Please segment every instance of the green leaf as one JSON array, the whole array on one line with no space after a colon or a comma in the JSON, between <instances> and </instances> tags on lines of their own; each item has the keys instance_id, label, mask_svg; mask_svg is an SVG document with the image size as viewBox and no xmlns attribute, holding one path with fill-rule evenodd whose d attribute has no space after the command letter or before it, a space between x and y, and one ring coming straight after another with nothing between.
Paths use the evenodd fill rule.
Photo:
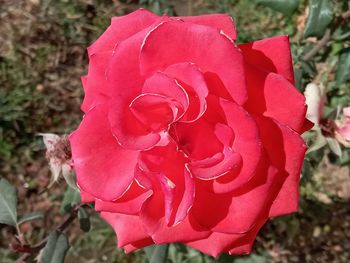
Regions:
<instances>
[{"instance_id":1,"label":"green leaf","mask_svg":"<svg viewBox=\"0 0 350 263\"><path fill-rule=\"evenodd\" d=\"M23 216L18 222L19 225L26 222L35 220L44 218L44 213L40 211L36 211L36 212L29 213Z\"/></svg>"},{"instance_id":2,"label":"green leaf","mask_svg":"<svg viewBox=\"0 0 350 263\"><path fill-rule=\"evenodd\" d=\"M43 251L40 262L43 263L63 263L64 261L65 256L69 248L68 238L62 233L54 232L49 235L47 244L46 245L43 250Z\"/></svg>"},{"instance_id":3,"label":"green leaf","mask_svg":"<svg viewBox=\"0 0 350 263\"><path fill-rule=\"evenodd\" d=\"M6 179L2 178L0 178L0 223L15 226L17 225L17 199L16 190Z\"/></svg>"},{"instance_id":4,"label":"green leaf","mask_svg":"<svg viewBox=\"0 0 350 263\"><path fill-rule=\"evenodd\" d=\"M236 263L265 263L267 262L267 258L266 257L261 255L251 254L250 256L242 257L234 260L233 262Z\"/></svg>"},{"instance_id":5,"label":"green leaf","mask_svg":"<svg viewBox=\"0 0 350 263\"><path fill-rule=\"evenodd\" d=\"M81 201L80 196L80 192L76 189L74 189L70 187L69 186L64 194L63 200L61 206L61 213L64 214L65 212L69 212L71 208L75 205L80 203Z\"/></svg>"},{"instance_id":6,"label":"green leaf","mask_svg":"<svg viewBox=\"0 0 350 263\"><path fill-rule=\"evenodd\" d=\"M163 244L165 245L156 245L150 246L145 248L146 255L150 263L165 263L167 259L168 250L169 246L168 244Z\"/></svg>"},{"instance_id":7,"label":"green leaf","mask_svg":"<svg viewBox=\"0 0 350 263\"><path fill-rule=\"evenodd\" d=\"M336 155L341 158L342 154L342 151L339 143L336 139L328 137L326 138L329 148L330 146L330 150Z\"/></svg>"},{"instance_id":8,"label":"green leaf","mask_svg":"<svg viewBox=\"0 0 350 263\"><path fill-rule=\"evenodd\" d=\"M90 230L91 226L90 218L89 215L83 207L79 207L78 212L78 217L81 230L85 231L83 232L88 232Z\"/></svg>"},{"instance_id":9,"label":"green leaf","mask_svg":"<svg viewBox=\"0 0 350 263\"><path fill-rule=\"evenodd\" d=\"M336 82L337 84L341 84L344 83L350 79L350 48L346 48L340 51L339 61L336 72Z\"/></svg>"},{"instance_id":10,"label":"green leaf","mask_svg":"<svg viewBox=\"0 0 350 263\"><path fill-rule=\"evenodd\" d=\"M333 18L333 8L332 4L330 0L310 0L309 4L309 8L310 12L308 17L304 31L304 37L309 37L313 36L318 37L324 36L323 35L326 29L331 22Z\"/></svg>"},{"instance_id":11,"label":"green leaf","mask_svg":"<svg viewBox=\"0 0 350 263\"><path fill-rule=\"evenodd\" d=\"M294 13L294 12L297 8L299 4L299 0L257 0L257 3L268 7L274 10L282 13L286 15L290 15Z\"/></svg>"}]
</instances>

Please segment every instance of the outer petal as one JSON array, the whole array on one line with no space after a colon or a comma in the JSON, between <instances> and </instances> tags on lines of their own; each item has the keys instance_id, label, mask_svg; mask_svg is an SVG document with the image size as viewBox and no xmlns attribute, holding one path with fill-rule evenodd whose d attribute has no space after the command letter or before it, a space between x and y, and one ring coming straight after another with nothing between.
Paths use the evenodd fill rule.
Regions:
<instances>
[{"instance_id":1,"label":"outer petal","mask_svg":"<svg viewBox=\"0 0 350 263\"><path fill-rule=\"evenodd\" d=\"M118 247L122 247L128 244L136 242L145 239L149 237L145 231L138 217L139 216L126 215L122 214L105 212L101 212L100 214L102 218L108 222L112 227L116 233L118 241Z\"/></svg>"},{"instance_id":2,"label":"outer petal","mask_svg":"<svg viewBox=\"0 0 350 263\"><path fill-rule=\"evenodd\" d=\"M150 238L147 238L140 240L129 244L124 246L124 249L126 253L129 253L141 248L149 246L154 244L153 240Z\"/></svg>"},{"instance_id":3,"label":"outer petal","mask_svg":"<svg viewBox=\"0 0 350 263\"><path fill-rule=\"evenodd\" d=\"M87 192L98 198L105 200L112 200L122 195L131 183L134 177L134 170L137 162L138 152L126 150L120 147L114 137L112 136L107 118L107 109L106 105L100 105L88 112L83 120L80 126L75 132L71 134L69 139L72 147L72 156L77 176L77 182L82 190Z\"/></svg>"},{"instance_id":4,"label":"outer petal","mask_svg":"<svg viewBox=\"0 0 350 263\"><path fill-rule=\"evenodd\" d=\"M221 30L233 40L235 41L237 37L236 29L234 23L234 22L231 16L227 14L208 14L210 15L195 16L191 16L177 17L184 21L202 25L207 26L213 27L219 30Z\"/></svg>"},{"instance_id":5,"label":"outer petal","mask_svg":"<svg viewBox=\"0 0 350 263\"><path fill-rule=\"evenodd\" d=\"M138 184L134 181L130 187L124 195L120 198L115 201L111 202L104 201L102 200L96 199L95 204L95 210L98 211L117 213L121 213L129 215L135 215L139 213L144 202L152 195L152 191L141 188Z\"/></svg>"},{"instance_id":6,"label":"outer petal","mask_svg":"<svg viewBox=\"0 0 350 263\"><path fill-rule=\"evenodd\" d=\"M261 227L265 222L264 220L260 220L252 230L246 233L240 234L226 234L213 232L209 237L204 239L186 243L188 245L196 249L201 251L214 257L218 257L222 253L228 253L232 255L237 255L248 254L250 253L257 234Z\"/></svg>"},{"instance_id":7,"label":"outer petal","mask_svg":"<svg viewBox=\"0 0 350 263\"><path fill-rule=\"evenodd\" d=\"M89 58L89 71L87 76L82 78L85 94L84 100L81 107L85 114L90 109L97 105L106 93L107 84L106 79L106 70L118 44L120 42L146 28L150 26L158 20L158 16L146 10L140 9L125 16L118 17L114 17L111 24L103 34L88 48Z\"/></svg>"},{"instance_id":8,"label":"outer petal","mask_svg":"<svg viewBox=\"0 0 350 263\"><path fill-rule=\"evenodd\" d=\"M246 68L248 92L248 100L246 104L246 107L250 113L257 114L261 114L277 120L281 123L287 125L298 132L301 131L304 125L307 108L305 101L305 97L288 81L280 75L273 73L266 73L247 64ZM293 113L291 117L291 112Z\"/></svg>"},{"instance_id":9,"label":"outer petal","mask_svg":"<svg viewBox=\"0 0 350 263\"><path fill-rule=\"evenodd\" d=\"M89 60L89 64L88 75L82 77L82 82L84 89L85 96L82 104L81 109L86 113L95 106L104 102L106 97L107 97L106 86L105 71L111 57L112 53L108 51L107 52L103 52L96 54L90 56Z\"/></svg>"},{"instance_id":10,"label":"outer petal","mask_svg":"<svg viewBox=\"0 0 350 263\"><path fill-rule=\"evenodd\" d=\"M90 203L95 201L95 197L86 192L82 190L80 190L80 195L82 204L83 203Z\"/></svg>"},{"instance_id":11,"label":"outer petal","mask_svg":"<svg viewBox=\"0 0 350 263\"><path fill-rule=\"evenodd\" d=\"M141 45L145 37L151 29L146 29L141 31L124 41L116 48L106 73L106 77L108 80L108 91L112 99L110 105L109 116L109 120L111 124L112 132L118 140L119 143L124 147L129 149L142 150L152 147L160 140L160 136L156 133L153 133L141 124L129 110L129 105L134 98L141 94L142 87L144 83L144 78L140 76L139 67L139 58Z\"/></svg>"},{"instance_id":12,"label":"outer petal","mask_svg":"<svg viewBox=\"0 0 350 263\"><path fill-rule=\"evenodd\" d=\"M164 214L164 210L162 209L163 203L163 198L158 192L148 200L146 202L141 212L140 217L146 229L146 231L152 238L155 243L158 244L174 242L187 242L200 239L205 238L211 233L209 231L198 224L193 218L188 216L182 221L178 224L174 226L168 226L165 219Z\"/></svg>"},{"instance_id":13,"label":"outer petal","mask_svg":"<svg viewBox=\"0 0 350 263\"><path fill-rule=\"evenodd\" d=\"M248 232L255 227L257 222L267 219L271 204L279 192L282 184L286 177L286 175L279 172L278 168L269 165L268 160L263 159L254 179L249 185L238 190L233 193L223 194L217 194L199 190L196 193L196 198L191 211L198 222L203 226L209 228L215 232L235 234Z\"/></svg>"},{"instance_id":14,"label":"outer petal","mask_svg":"<svg viewBox=\"0 0 350 263\"><path fill-rule=\"evenodd\" d=\"M257 120L263 144L273 165L289 174L273 204L270 211L270 216L277 216L291 213L297 211L299 198L299 181L301 169L307 147L306 146L300 135L295 132L288 127L278 123L268 118L260 117Z\"/></svg>"},{"instance_id":15,"label":"outer petal","mask_svg":"<svg viewBox=\"0 0 350 263\"><path fill-rule=\"evenodd\" d=\"M289 81L294 85L294 74L291 54L290 49L289 36L279 36L277 37L269 38L254 42L245 44L238 45L243 52L245 62L254 66L265 72L273 72L281 75Z\"/></svg>"},{"instance_id":16,"label":"outer petal","mask_svg":"<svg viewBox=\"0 0 350 263\"><path fill-rule=\"evenodd\" d=\"M215 29L210 27L187 23L177 20L164 22L150 32L146 38L142 47L140 60L141 64L141 72L147 76L151 75L158 70L164 70L170 65L185 62L190 62L194 63L200 68L202 72L215 72L222 81L232 97L238 104L243 104L246 99L246 91L242 55L231 40L226 36Z\"/></svg>"},{"instance_id":17,"label":"outer petal","mask_svg":"<svg viewBox=\"0 0 350 263\"><path fill-rule=\"evenodd\" d=\"M158 16L144 9L140 9L136 11L126 15L112 18L111 24L106 30L88 49L89 55L91 55L97 52L112 51L119 42L127 38L149 26L157 20Z\"/></svg>"}]
</instances>

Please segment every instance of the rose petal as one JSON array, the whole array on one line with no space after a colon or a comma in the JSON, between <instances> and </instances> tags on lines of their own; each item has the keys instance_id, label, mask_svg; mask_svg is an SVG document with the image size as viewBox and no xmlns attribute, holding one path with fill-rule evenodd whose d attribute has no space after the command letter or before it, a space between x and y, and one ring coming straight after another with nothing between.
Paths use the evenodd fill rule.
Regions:
<instances>
[{"instance_id":1,"label":"rose petal","mask_svg":"<svg viewBox=\"0 0 350 263\"><path fill-rule=\"evenodd\" d=\"M198 119L203 115L206 110L207 106L206 102L206 98L208 94L208 89L205 82L202 72L193 64L189 63L180 63L171 65L165 69L164 73L169 76L176 79L180 84L186 91L188 95L189 101L189 107L186 113L180 121L194 121Z\"/></svg>"},{"instance_id":2,"label":"rose petal","mask_svg":"<svg viewBox=\"0 0 350 263\"><path fill-rule=\"evenodd\" d=\"M280 190L279 194L275 199L270 211L270 217L292 213L298 210L299 192L299 182L301 169L307 147L301 136L288 127L278 123L277 122L265 117L257 117L256 119L258 124L263 144L271 161L272 164L282 171L284 171L289 175Z\"/></svg>"},{"instance_id":3,"label":"rose petal","mask_svg":"<svg viewBox=\"0 0 350 263\"><path fill-rule=\"evenodd\" d=\"M155 132L159 132L163 130L168 130L168 126L175 121L180 118L183 113L182 106L176 101L162 95L156 94L150 94L146 93L138 96L132 101L130 105L130 109L136 118L149 129Z\"/></svg>"},{"instance_id":4,"label":"rose petal","mask_svg":"<svg viewBox=\"0 0 350 263\"><path fill-rule=\"evenodd\" d=\"M144 75L149 76L160 70L165 70L169 65L186 62L190 62L194 63L200 68L202 72L215 72L222 81L232 97L238 104L243 104L247 98L245 83L242 55L231 40L223 34L221 34L215 29L210 27L186 23L179 20L175 20L162 23L148 34L142 47L140 60L141 71Z\"/></svg>"},{"instance_id":5,"label":"rose petal","mask_svg":"<svg viewBox=\"0 0 350 263\"><path fill-rule=\"evenodd\" d=\"M153 240L150 238L147 238L140 240L129 244L124 246L124 249L125 253L129 253L141 248L149 246L154 244Z\"/></svg>"},{"instance_id":6,"label":"rose petal","mask_svg":"<svg viewBox=\"0 0 350 263\"><path fill-rule=\"evenodd\" d=\"M82 190L80 190L80 195L82 204L83 203L90 203L95 201L95 197L86 192Z\"/></svg>"},{"instance_id":7,"label":"rose petal","mask_svg":"<svg viewBox=\"0 0 350 263\"><path fill-rule=\"evenodd\" d=\"M82 190L100 199L109 201L117 198L122 195L131 183L134 177L134 170L137 162L138 152L126 150L120 147L114 137L112 136L107 118L107 105L98 105L87 113L78 129L70 135L69 139L71 144L72 152L72 157L77 176L77 182ZM95 124L98 119L98 125Z\"/></svg>"},{"instance_id":8,"label":"rose petal","mask_svg":"<svg viewBox=\"0 0 350 263\"><path fill-rule=\"evenodd\" d=\"M213 193L199 189L196 193L195 201L191 211L199 224L216 232L235 234L236 233L245 233L251 230L259 220L267 220L271 204L279 192L282 184L286 177L286 174L281 173L277 168L269 164L269 159L262 159L254 178L248 185L239 189L232 193L222 194Z\"/></svg>"},{"instance_id":9,"label":"rose petal","mask_svg":"<svg viewBox=\"0 0 350 263\"><path fill-rule=\"evenodd\" d=\"M223 157L222 161L214 165L209 165L212 163L211 158L206 158L207 162L203 162L203 159L198 162L194 161L188 164L188 166L194 176L200 179L206 180L213 179L217 178L234 169L237 169L241 167L242 161L240 154L234 152L228 147L224 147L223 153Z\"/></svg>"},{"instance_id":10,"label":"rose petal","mask_svg":"<svg viewBox=\"0 0 350 263\"><path fill-rule=\"evenodd\" d=\"M112 51L119 42L133 35L154 23L160 17L144 9L139 9L127 15L112 18L111 24L99 38L89 47L88 46L88 51L90 56L95 53L100 52L108 51Z\"/></svg>"},{"instance_id":11,"label":"rose petal","mask_svg":"<svg viewBox=\"0 0 350 263\"><path fill-rule=\"evenodd\" d=\"M199 225L194 219L187 216L182 221L177 224L169 227L164 216L164 210L159 208L163 206L163 196L158 192L146 201L141 212L140 217L146 229L146 232L151 236L153 240L156 244L160 244L172 242L187 242L207 237L211 233L209 231Z\"/></svg>"},{"instance_id":12,"label":"rose petal","mask_svg":"<svg viewBox=\"0 0 350 263\"><path fill-rule=\"evenodd\" d=\"M238 47L242 50L245 62L256 67L262 71L267 72L273 72L281 75L294 85L294 74L291 54L290 49L289 36L278 36L276 37L268 38L254 42L239 45ZM247 79L249 80L249 76Z\"/></svg>"},{"instance_id":13,"label":"rose petal","mask_svg":"<svg viewBox=\"0 0 350 263\"><path fill-rule=\"evenodd\" d=\"M99 103L107 93L106 70L112 57L114 54L117 47L118 43L150 26L160 19L158 16L146 10L140 9L125 16L118 17L114 17L111 24L105 32L88 48L89 60L89 68L88 75L82 78L85 93L84 100L81 107L85 113ZM147 32L145 30L144 36Z\"/></svg>"},{"instance_id":14,"label":"rose petal","mask_svg":"<svg viewBox=\"0 0 350 263\"><path fill-rule=\"evenodd\" d=\"M148 128L142 123L136 117L131 111L129 107L125 105L125 101L119 97L114 98L110 102L108 118L110 122L112 132L115 137L120 145L126 149L135 150L145 150L150 148L157 144L161 140L161 136L157 133Z\"/></svg>"},{"instance_id":15,"label":"rose petal","mask_svg":"<svg viewBox=\"0 0 350 263\"><path fill-rule=\"evenodd\" d=\"M137 242L137 241L145 239L149 237L146 232L145 232L141 222L137 216L121 214L117 213L101 212L100 216L110 224L116 233L118 241L118 246L119 248L131 243Z\"/></svg>"},{"instance_id":16,"label":"rose petal","mask_svg":"<svg viewBox=\"0 0 350 263\"><path fill-rule=\"evenodd\" d=\"M213 156L223 150L223 145L218 139L215 134L214 130L214 126L210 123L209 123L204 119L202 118L194 122L188 123L183 123L179 122L173 125L172 126L169 132L176 142L179 149L181 151L192 160L200 160L208 158Z\"/></svg>"},{"instance_id":17,"label":"rose petal","mask_svg":"<svg viewBox=\"0 0 350 263\"><path fill-rule=\"evenodd\" d=\"M213 232L209 237L204 239L186 243L186 245L190 246L202 252L210 255L217 258L221 253L228 253L232 255L237 255L248 254L250 253L257 234L261 227L266 221L260 221L252 230L246 233L242 234L229 234L219 233Z\"/></svg>"},{"instance_id":18,"label":"rose petal","mask_svg":"<svg viewBox=\"0 0 350 263\"><path fill-rule=\"evenodd\" d=\"M233 130L235 137L232 147L233 151L239 154L242 159L242 166L238 177L237 172L233 171L233 173L224 176L212 181L210 186L215 193L226 193L243 186L255 176L257 167L262 154L261 153L262 148L257 125L252 117L240 106L232 102L221 99L220 104L226 117L228 126Z\"/></svg>"},{"instance_id":19,"label":"rose petal","mask_svg":"<svg viewBox=\"0 0 350 263\"><path fill-rule=\"evenodd\" d=\"M186 22L189 22L206 26L214 27L220 31L224 31L226 35L228 35L231 39L235 41L237 37L236 29L234 23L234 22L231 16L226 14L211 14L207 15L195 16L190 16L176 17Z\"/></svg>"},{"instance_id":20,"label":"rose petal","mask_svg":"<svg viewBox=\"0 0 350 263\"><path fill-rule=\"evenodd\" d=\"M189 104L189 99L187 94L183 87L178 83L177 83L175 79L171 78L163 73L158 72L146 80L142 89L142 93L147 93L163 95L169 98L171 98L178 102L182 107L184 111L187 111Z\"/></svg>"},{"instance_id":21,"label":"rose petal","mask_svg":"<svg viewBox=\"0 0 350 263\"><path fill-rule=\"evenodd\" d=\"M156 147L148 151L141 154L140 159L141 164L154 173L159 173L149 177L153 182L153 187L154 191L157 191L157 184L160 183L163 194L162 198L165 205L165 220L168 225L176 225L184 219L193 203L194 195L194 183L190 173L185 166L185 161L181 153L176 151L176 144L171 143L163 147ZM164 215L159 213L159 218L155 218L157 220ZM147 213L146 208L143 213Z\"/></svg>"},{"instance_id":22,"label":"rose petal","mask_svg":"<svg viewBox=\"0 0 350 263\"><path fill-rule=\"evenodd\" d=\"M283 77L274 73L268 73L268 74L248 65L246 68L248 92L248 100L246 106L247 110L251 113L254 114L267 116L277 120L283 124L287 125L297 131L301 131L305 121L305 116L307 109L304 96L288 81ZM293 117L291 117L291 112L293 112Z\"/></svg>"},{"instance_id":23,"label":"rose petal","mask_svg":"<svg viewBox=\"0 0 350 263\"><path fill-rule=\"evenodd\" d=\"M82 78L82 82L84 89L85 96L81 106L82 112L87 113L91 109L97 105L105 102L108 96L105 88L106 84L105 71L110 59L113 54L109 51L105 52L101 52L90 56L89 61L89 65L88 74Z\"/></svg>"},{"instance_id":24,"label":"rose petal","mask_svg":"<svg viewBox=\"0 0 350 263\"><path fill-rule=\"evenodd\" d=\"M135 215L139 213L144 202L152 195L152 191L147 189L142 188L134 181L131 186L123 196L112 202L103 201L103 200L96 199L95 204L95 210L98 211L117 213L121 213L129 215Z\"/></svg>"}]
</instances>

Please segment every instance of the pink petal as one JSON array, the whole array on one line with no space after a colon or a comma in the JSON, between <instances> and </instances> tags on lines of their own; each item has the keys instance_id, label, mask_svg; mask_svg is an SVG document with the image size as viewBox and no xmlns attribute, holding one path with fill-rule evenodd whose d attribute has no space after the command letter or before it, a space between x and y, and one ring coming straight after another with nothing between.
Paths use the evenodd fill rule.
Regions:
<instances>
[{"instance_id":1,"label":"pink petal","mask_svg":"<svg viewBox=\"0 0 350 263\"><path fill-rule=\"evenodd\" d=\"M258 127L253 118L240 106L232 102L221 99L220 104L226 117L228 126L233 130L235 137L232 147L232 150L240 155L242 159L242 166L238 176L236 171L231 176L229 174L212 181L212 190L217 193L223 193L232 191L244 185L248 182L255 176L257 167L261 156L261 151L262 149L258 131Z\"/></svg>"},{"instance_id":2,"label":"pink petal","mask_svg":"<svg viewBox=\"0 0 350 263\"><path fill-rule=\"evenodd\" d=\"M275 119L281 123L286 125L299 132L304 126L307 107L305 101L305 97L288 81L283 77L274 73L268 73L268 74L248 65L246 68L248 91L248 99L246 107L250 113L259 115L261 114ZM293 112L293 116L291 116L291 112Z\"/></svg>"},{"instance_id":3,"label":"pink petal","mask_svg":"<svg viewBox=\"0 0 350 263\"><path fill-rule=\"evenodd\" d=\"M110 94L107 90L108 87L106 75L106 71L110 62L114 56L117 49L119 50L118 43L124 40L129 39L125 42L134 42L141 35L139 46L141 45L143 38L148 32L147 28L160 21L160 18L148 11L140 9L128 15L120 17L116 17L112 19L112 23L100 38L95 41L88 49L89 57L89 71L87 77L82 78L85 94L84 100L82 105L82 109L85 113L99 103L99 102L106 94ZM136 33L137 37L131 37Z\"/></svg>"},{"instance_id":4,"label":"pink petal","mask_svg":"<svg viewBox=\"0 0 350 263\"><path fill-rule=\"evenodd\" d=\"M145 79L140 74L140 50L146 36L163 21L168 19L165 17L161 17L148 27L127 38L115 47L112 52L112 56L105 71L105 77L108 81L106 89L111 97L121 97L123 102L124 102L128 105L136 96L140 95Z\"/></svg>"},{"instance_id":5,"label":"pink petal","mask_svg":"<svg viewBox=\"0 0 350 263\"><path fill-rule=\"evenodd\" d=\"M147 200L141 212L140 217L146 229L146 232L151 236L153 240L156 244L160 244L172 242L187 242L199 239L206 238L211 232L201 226L191 217L186 216L182 221L177 224L169 227L164 216L164 210L160 208L163 206L163 198L161 193L157 192L151 198Z\"/></svg>"},{"instance_id":6,"label":"pink petal","mask_svg":"<svg viewBox=\"0 0 350 263\"><path fill-rule=\"evenodd\" d=\"M183 113L182 106L176 101L162 95L156 94L150 94L146 93L138 96L134 99L130 105L130 109L135 117L144 125L151 130L155 132L159 132L163 130L167 130L169 125L179 118Z\"/></svg>"},{"instance_id":7,"label":"pink petal","mask_svg":"<svg viewBox=\"0 0 350 263\"><path fill-rule=\"evenodd\" d=\"M180 63L178 64L171 65L163 72L167 75L173 78L175 78L186 91L188 95L189 101L189 108L186 113L180 121L194 121L201 117L204 113L207 107L206 102L206 98L208 94L208 89L205 82L202 72L193 64L189 63Z\"/></svg>"},{"instance_id":8,"label":"pink petal","mask_svg":"<svg viewBox=\"0 0 350 263\"><path fill-rule=\"evenodd\" d=\"M222 194L211 193L200 189L196 192L196 196L194 204L191 211L199 224L215 232L228 233L232 234L249 232L255 226L258 221L267 219L271 205L279 191L287 175L279 172L276 167L269 165L269 160L261 158L261 162L254 178L248 185L239 189L232 193Z\"/></svg>"},{"instance_id":9,"label":"pink petal","mask_svg":"<svg viewBox=\"0 0 350 263\"><path fill-rule=\"evenodd\" d=\"M87 113L78 129L70 135L70 140L72 151L72 157L77 176L77 183L82 190L94 196L103 200L112 200L122 195L127 189L131 183L134 177L134 170L137 162L138 152L126 150L120 147L114 137L112 136L107 118L107 109L106 105L98 105Z\"/></svg>"},{"instance_id":10,"label":"pink petal","mask_svg":"<svg viewBox=\"0 0 350 263\"><path fill-rule=\"evenodd\" d=\"M289 36L280 36L276 37L273 37L250 43L238 45L243 52L245 62L265 72L273 72L281 75L294 85L294 74L291 54L290 49ZM249 80L249 77L246 78Z\"/></svg>"},{"instance_id":11,"label":"pink petal","mask_svg":"<svg viewBox=\"0 0 350 263\"><path fill-rule=\"evenodd\" d=\"M88 74L82 77L82 82L84 89L85 96L83 102L81 106L82 111L86 113L91 109L97 105L105 102L107 97L107 93L105 88L106 86L105 71L111 57L113 53L106 51L90 56L89 61L89 65Z\"/></svg>"},{"instance_id":12,"label":"pink petal","mask_svg":"<svg viewBox=\"0 0 350 263\"><path fill-rule=\"evenodd\" d=\"M188 109L189 103L189 99L187 94L183 87L178 83L177 83L175 79L171 78L163 73L158 72L146 80L142 89L142 93L147 93L163 95L169 98L173 99L179 103L185 111Z\"/></svg>"},{"instance_id":13,"label":"pink petal","mask_svg":"<svg viewBox=\"0 0 350 263\"><path fill-rule=\"evenodd\" d=\"M213 27L220 31L222 30L227 35L233 40L235 41L237 37L236 29L234 23L234 22L231 16L227 14L209 14L207 15L195 16L191 16L175 17L187 22L189 22L201 25Z\"/></svg>"},{"instance_id":14,"label":"pink petal","mask_svg":"<svg viewBox=\"0 0 350 263\"><path fill-rule=\"evenodd\" d=\"M143 152L140 157L140 162L153 172L158 174L148 176L153 182L153 187L154 191L157 191L157 184L160 184L163 196L157 199L163 199L163 203L165 204L165 220L168 225L176 225L184 219L193 203L194 195L194 183L190 173L185 166L185 161L181 153L177 152L174 144L170 144L163 147L156 147L146 152ZM147 210L146 208L142 211L147 215ZM157 217L159 218L163 217L163 212Z\"/></svg>"},{"instance_id":15,"label":"pink petal","mask_svg":"<svg viewBox=\"0 0 350 263\"><path fill-rule=\"evenodd\" d=\"M154 244L153 240L150 238L146 238L126 245L124 247L125 253L129 253L141 248L149 246Z\"/></svg>"},{"instance_id":16,"label":"pink petal","mask_svg":"<svg viewBox=\"0 0 350 263\"><path fill-rule=\"evenodd\" d=\"M215 134L214 130L214 126L203 118L201 118L194 122L187 123L179 122L173 125L172 126L169 132L176 142L179 149L192 160L200 160L208 158L213 156L219 152L222 152L223 148L223 144L219 141Z\"/></svg>"},{"instance_id":17,"label":"pink petal","mask_svg":"<svg viewBox=\"0 0 350 263\"><path fill-rule=\"evenodd\" d=\"M95 197L86 192L82 190L80 190L80 195L82 204L83 203L88 203L95 202Z\"/></svg>"},{"instance_id":18,"label":"pink petal","mask_svg":"<svg viewBox=\"0 0 350 263\"><path fill-rule=\"evenodd\" d=\"M228 253L232 255L237 255L248 254L250 253L257 234L261 227L266 221L259 221L254 228L250 231L246 233L240 234L228 234L213 232L209 237L204 239L186 243L188 245L202 252L210 255L217 258L221 253Z\"/></svg>"},{"instance_id":19,"label":"pink petal","mask_svg":"<svg viewBox=\"0 0 350 263\"><path fill-rule=\"evenodd\" d=\"M140 220L138 216L129 215L114 213L104 212L100 212L100 216L110 224L116 233L118 241L118 246L119 248L132 243L145 239L149 237L145 231Z\"/></svg>"},{"instance_id":20,"label":"pink petal","mask_svg":"<svg viewBox=\"0 0 350 263\"><path fill-rule=\"evenodd\" d=\"M144 9L140 9L124 16L114 17L112 19L111 24L107 29L88 49L89 55L99 52L108 51L112 51L118 43L142 30L146 28L155 22L159 17L156 15Z\"/></svg>"},{"instance_id":21,"label":"pink petal","mask_svg":"<svg viewBox=\"0 0 350 263\"><path fill-rule=\"evenodd\" d=\"M134 181L130 187L124 195L116 200L112 202L103 201L103 200L96 199L95 206L95 210L98 211L106 212L119 213L131 215L135 215L139 213L144 202L152 195L152 191L141 188L138 184Z\"/></svg>"},{"instance_id":22,"label":"pink petal","mask_svg":"<svg viewBox=\"0 0 350 263\"><path fill-rule=\"evenodd\" d=\"M263 144L271 161L272 164L282 171L286 172L288 176L280 190L278 195L275 199L270 211L270 217L272 217L287 214L294 212L298 210L299 192L299 182L301 169L307 147L306 146L300 135L295 132L288 127L278 123L268 118L260 117L255 120L257 120Z\"/></svg>"},{"instance_id":23,"label":"pink petal","mask_svg":"<svg viewBox=\"0 0 350 263\"><path fill-rule=\"evenodd\" d=\"M152 238L156 244L160 244L178 242L188 242L200 239L207 238L211 232L201 226L189 215L185 219L178 224L169 227L166 223L164 219L162 219L159 225L158 229L152 236Z\"/></svg>"},{"instance_id":24,"label":"pink petal","mask_svg":"<svg viewBox=\"0 0 350 263\"><path fill-rule=\"evenodd\" d=\"M162 23L148 34L142 47L140 60L141 71L144 75L149 76L160 70L162 71L172 64L187 62L195 63L199 67L202 72L215 72L222 81L232 97L237 103L242 104L246 101L246 91L242 55L231 40L226 36L215 29L210 27L187 23L177 20Z\"/></svg>"},{"instance_id":25,"label":"pink petal","mask_svg":"<svg viewBox=\"0 0 350 263\"><path fill-rule=\"evenodd\" d=\"M134 150L145 150L150 148L157 144L160 141L161 137L158 133L154 132L148 128L142 123L136 117L131 111L129 107L122 98L116 97L115 99L111 100L109 108L109 113L108 117L111 125L111 129L113 134L121 146L127 149Z\"/></svg>"},{"instance_id":26,"label":"pink petal","mask_svg":"<svg viewBox=\"0 0 350 263\"><path fill-rule=\"evenodd\" d=\"M240 168L242 161L240 154L234 152L228 147L224 147L223 153L223 157L222 161L212 166L212 162L211 158L207 158L205 163L202 159L198 162L194 161L188 164L188 166L194 176L200 179L207 180L217 178L234 169Z\"/></svg>"}]
</instances>

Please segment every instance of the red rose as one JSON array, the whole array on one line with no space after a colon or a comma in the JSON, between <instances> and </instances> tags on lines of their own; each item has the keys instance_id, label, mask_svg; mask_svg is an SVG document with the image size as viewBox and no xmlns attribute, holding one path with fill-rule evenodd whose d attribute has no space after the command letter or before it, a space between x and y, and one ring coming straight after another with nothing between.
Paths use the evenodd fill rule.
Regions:
<instances>
[{"instance_id":1,"label":"red rose","mask_svg":"<svg viewBox=\"0 0 350 263\"><path fill-rule=\"evenodd\" d=\"M268 218L295 212L298 207L298 183L306 146L299 135L310 127L305 119L306 109L304 96L294 87L293 71L288 36L282 36L241 45L235 45L236 33L231 16L221 14L192 17L160 17L145 10L139 10L126 16L113 18L110 26L105 32L88 50L90 60L88 74L82 78L85 94L82 109L86 114L80 126L70 137L73 158L78 184L82 192L83 201L95 201L95 208L117 233L119 247L123 247L127 252L153 244L181 242L216 257L221 253L239 254L250 253L256 234Z\"/></svg>"}]
</instances>

